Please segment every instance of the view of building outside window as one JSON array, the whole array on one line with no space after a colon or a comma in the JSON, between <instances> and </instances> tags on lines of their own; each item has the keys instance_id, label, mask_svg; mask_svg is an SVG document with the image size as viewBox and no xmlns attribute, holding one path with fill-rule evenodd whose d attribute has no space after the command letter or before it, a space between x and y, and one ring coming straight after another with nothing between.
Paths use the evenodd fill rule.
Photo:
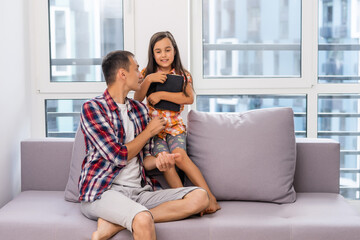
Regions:
<instances>
[{"instance_id":1,"label":"view of building outside window","mask_svg":"<svg viewBox=\"0 0 360 240\"><path fill-rule=\"evenodd\" d=\"M49 17L50 59L51 71L50 82L97 82L104 81L101 69L102 57L111 51L124 49L123 16L123 0L49 0ZM49 137L74 137L79 121L79 115L81 106L85 100L73 100L75 99L63 100L52 99L46 101L46 135Z\"/></svg>"},{"instance_id":2,"label":"view of building outside window","mask_svg":"<svg viewBox=\"0 0 360 240\"><path fill-rule=\"evenodd\" d=\"M360 94L354 94L348 95L343 94L339 95L319 95L318 100L318 138L331 138L339 142L341 151L340 160L340 190L342 195L351 199L360 199L359 193L360 187L360 139L360 132L359 128L360 120Z\"/></svg>"},{"instance_id":3,"label":"view of building outside window","mask_svg":"<svg viewBox=\"0 0 360 240\"><path fill-rule=\"evenodd\" d=\"M50 51L51 59L51 82L72 82L95 81L104 81L101 72L101 58L110 51L123 49L123 5L121 0L49 0Z\"/></svg>"},{"instance_id":4,"label":"view of building outside window","mask_svg":"<svg viewBox=\"0 0 360 240\"><path fill-rule=\"evenodd\" d=\"M319 20L318 37L319 41L318 64L318 79L319 83L331 83L335 84L342 83L359 83L360 75L360 0L319 0ZM352 94L332 95L320 95L318 98L318 137L332 138L340 142L341 149L340 184L341 194L346 197L352 199L360 199L360 94Z\"/></svg>"},{"instance_id":5,"label":"view of building outside window","mask_svg":"<svg viewBox=\"0 0 360 240\"><path fill-rule=\"evenodd\" d=\"M203 78L229 78L254 77L258 78L283 77L301 77L301 0L275 0L271 1L251 0L203 0ZM295 114L296 137L306 137L306 95L293 96L281 95L253 95L219 96L199 95L197 99L197 110L209 112L241 112L253 109L276 107L292 107Z\"/></svg>"},{"instance_id":6,"label":"view of building outside window","mask_svg":"<svg viewBox=\"0 0 360 240\"><path fill-rule=\"evenodd\" d=\"M318 37L319 41L318 50L318 77L319 83L359 83L360 77L359 59L360 53L360 0L319 0L319 20Z\"/></svg>"},{"instance_id":7,"label":"view of building outside window","mask_svg":"<svg viewBox=\"0 0 360 240\"><path fill-rule=\"evenodd\" d=\"M49 99L45 101L46 115L46 129L47 137L66 137L73 138L79 125L80 119L80 114L81 108L86 99L78 99L74 100L70 99Z\"/></svg>"},{"instance_id":8,"label":"view of building outside window","mask_svg":"<svg viewBox=\"0 0 360 240\"><path fill-rule=\"evenodd\" d=\"M219 95L215 96L207 95L201 95L197 97L197 110L207 112L242 112L255 109L259 109L277 107L291 107L294 112L294 117L295 131L296 137L306 137L306 123L307 125L306 116L306 95L300 95L296 96L292 95L234 95Z\"/></svg>"},{"instance_id":9,"label":"view of building outside window","mask_svg":"<svg viewBox=\"0 0 360 240\"><path fill-rule=\"evenodd\" d=\"M252 0L203 0L203 72L204 78L247 77L301 77L301 0L274 0L270 1Z\"/></svg>"}]
</instances>

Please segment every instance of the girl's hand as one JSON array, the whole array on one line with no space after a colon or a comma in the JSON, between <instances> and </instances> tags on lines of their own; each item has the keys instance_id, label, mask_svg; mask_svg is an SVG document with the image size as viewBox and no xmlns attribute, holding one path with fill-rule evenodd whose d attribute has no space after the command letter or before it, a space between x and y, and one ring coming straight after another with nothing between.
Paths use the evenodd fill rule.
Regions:
<instances>
[{"instance_id":1,"label":"girl's hand","mask_svg":"<svg viewBox=\"0 0 360 240\"><path fill-rule=\"evenodd\" d=\"M146 76L147 81L151 82L149 83L155 82L164 83L167 79L167 73L161 72L155 72L157 73L153 73Z\"/></svg>"},{"instance_id":2,"label":"girl's hand","mask_svg":"<svg viewBox=\"0 0 360 240\"><path fill-rule=\"evenodd\" d=\"M147 99L147 100L150 104L154 106L155 105L162 100L161 97L161 92L157 92L150 94Z\"/></svg>"}]
</instances>

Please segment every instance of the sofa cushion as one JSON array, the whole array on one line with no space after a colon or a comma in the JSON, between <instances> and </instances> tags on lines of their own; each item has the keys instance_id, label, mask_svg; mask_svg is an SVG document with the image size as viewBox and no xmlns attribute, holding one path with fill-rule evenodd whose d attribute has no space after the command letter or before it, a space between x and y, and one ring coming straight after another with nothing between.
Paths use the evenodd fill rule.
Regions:
<instances>
[{"instance_id":1,"label":"sofa cushion","mask_svg":"<svg viewBox=\"0 0 360 240\"><path fill-rule=\"evenodd\" d=\"M222 209L214 214L206 215L202 217L195 216L184 220L160 223L156 223L157 239L170 239L174 240L191 239L242 239L263 240L267 239L286 240L322 239L331 240L358 240L360 235L360 217L357 213L339 194L323 193L299 193L297 201L293 204L277 204L258 202L228 201L219 201ZM58 240L76 240L89 239L92 232L96 230L96 221L92 221L81 214L80 204L64 201L62 191L27 191L19 194L16 198L0 209L0 238L8 240L26 239L31 240L37 239ZM114 236L111 240L119 240L132 239L130 231L124 230Z\"/></svg>"},{"instance_id":2,"label":"sofa cushion","mask_svg":"<svg viewBox=\"0 0 360 240\"><path fill-rule=\"evenodd\" d=\"M79 195L78 182L80 177L81 171L81 166L84 159L86 155L86 150L84 136L81 130L81 127L79 126L76 133L72 153L70 167L69 176L67 184L65 190L65 199L68 201L75 202L79 202Z\"/></svg>"},{"instance_id":3,"label":"sofa cushion","mask_svg":"<svg viewBox=\"0 0 360 240\"><path fill-rule=\"evenodd\" d=\"M295 202L296 194L293 187L293 183L296 161L296 152L293 113L292 108L272 108L266 109L254 110L242 113L210 113L191 111L188 115L188 135L187 139L188 155L199 168L207 182L212 192L218 200L244 200L265 201L277 203L286 203Z\"/></svg>"}]
</instances>

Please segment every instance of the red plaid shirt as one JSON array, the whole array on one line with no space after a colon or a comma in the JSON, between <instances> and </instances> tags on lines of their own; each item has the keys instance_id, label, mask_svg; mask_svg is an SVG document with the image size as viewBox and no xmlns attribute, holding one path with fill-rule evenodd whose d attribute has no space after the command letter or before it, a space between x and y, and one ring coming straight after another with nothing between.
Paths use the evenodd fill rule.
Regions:
<instances>
[{"instance_id":1,"label":"red plaid shirt","mask_svg":"<svg viewBox=\"0 0 360 240\"><path fill-rule=\"evenodd\" d=\"M124 144L125 140L125 134L120 113L117 105L110 95L107 89L103 95L88 101L83 105L80 118L81 128L85 138L86 150L86 156L83 162L81 174L79 181L80 196L78 200L90 202L100 198L103 192L110 188L113 181L122 168L126 166L128 158L128 153L127 148ZM135 128L135 137L139 135L145 128L149 121L148 110L145 105L137 101L126 98L125 103L127 107L129 117ZM142 174L142 185L149 184L153 186L152 181L146 177L143 165L143 159L150 154L150 141L147 143L137 156L139 160L140 170Z\"/></svg>"}]
</instances>

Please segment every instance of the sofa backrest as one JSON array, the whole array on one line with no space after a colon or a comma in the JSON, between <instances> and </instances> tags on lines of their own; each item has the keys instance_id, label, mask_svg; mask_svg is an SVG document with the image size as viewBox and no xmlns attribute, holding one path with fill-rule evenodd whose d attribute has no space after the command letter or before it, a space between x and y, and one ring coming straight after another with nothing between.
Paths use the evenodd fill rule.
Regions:
<instances>
[{"instance_id":1,"label":"sofa backrest","mask_svg":"<svg viewBox=\"0 0 360 240\"><path fill-rule=\"evenodd\" d=\"M74 139L46 138L39 139L35 139L25 140L21 142L21 191L32 190L45 190L64 191L69 175L70 163Z\"/></svg>"},{"instance_id":2,"label":"sofa backrest","mask_svg":"<svg viewBox=\"0 0 360 240\"><path fill-rule=\"evenodd\" d=\"M42 139L35 139L25 140L21 142L21 187L22 191L31 190L46 190L63 191L67 183L69 174L71 155L73 147L74 139L66 139L44 138ZM339 193L339 177L340 147L339 143L329 139L300 139L296 139L297 145L297 158L294 183L295 190L298 192L322 192Z\"/></svg>"}]
</instances>

